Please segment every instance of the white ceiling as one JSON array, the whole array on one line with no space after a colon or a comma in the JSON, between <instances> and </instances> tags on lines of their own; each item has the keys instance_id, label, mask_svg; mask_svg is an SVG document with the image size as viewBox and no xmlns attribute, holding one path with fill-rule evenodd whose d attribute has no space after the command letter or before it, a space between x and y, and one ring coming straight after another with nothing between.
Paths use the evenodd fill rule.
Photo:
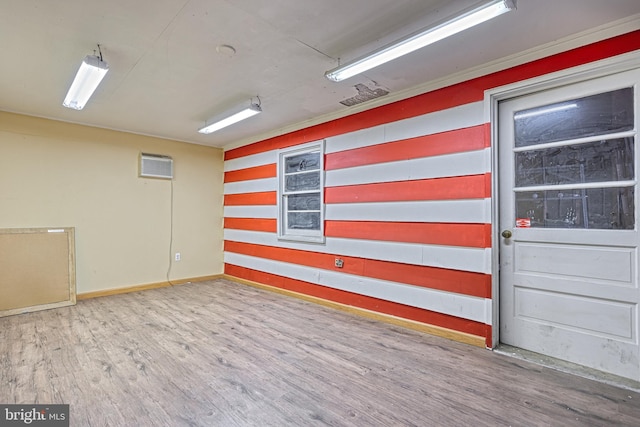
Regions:
<instances>
[{"instance_id":1,"label":"white ceiling","mask_svg":"<svg viewBox=\"0 0 640 427\"><path fill-rule=\"evenodd\" d=\"M381 86L394 94L445 76L640 13L640 0L518 0L518 10L344 82L334 83L324 78L324 71L363 54L476 3L479 0L100 0L0 0L0 110L9 111L218 147L234 146L302 127L322 117L346 115L361 107L346 107L339 102L357 94L354 85ZM83 57L93 51L100 42L103 55L111 70L83 111L62 108L62 101ZM265 113L210 135L196 133L205 120L236 104L256 101L258 95ZM216 52L219 45L232 45L237 52L233 55Z\"/></svg>"}]
</instances>

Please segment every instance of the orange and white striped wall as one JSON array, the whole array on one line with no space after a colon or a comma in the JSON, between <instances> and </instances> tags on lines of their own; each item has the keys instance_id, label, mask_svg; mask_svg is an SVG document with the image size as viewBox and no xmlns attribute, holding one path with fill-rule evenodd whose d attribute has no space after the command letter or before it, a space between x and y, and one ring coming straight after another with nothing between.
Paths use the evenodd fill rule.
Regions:
<instances>
[{"instance_id":1,"label":"orange and white striped wall","mask_svg":"<svg viewBox=\"0 0 640 427\"><path fill-rule=\"evenodd\" d=\"M231 150L225 152L224 247L225 274L243 279L430 325L483 339L489 348L492 344L492 165L490 124L485 122L485 91L491 89L640 49L640 30L628 33L373 109ZM277 238L277 150L325 139L325 244L284 241ZM344 260L344 268L335 268L335 258Z\"/></svg>"}]
</instances>

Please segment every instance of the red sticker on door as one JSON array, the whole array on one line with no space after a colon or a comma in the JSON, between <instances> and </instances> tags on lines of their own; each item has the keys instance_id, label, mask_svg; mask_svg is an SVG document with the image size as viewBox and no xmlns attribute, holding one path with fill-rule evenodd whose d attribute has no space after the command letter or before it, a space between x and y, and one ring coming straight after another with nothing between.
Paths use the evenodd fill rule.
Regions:
<instances>
[{"instance_id":1,"label":"red sticker on door","mask_svg":"<svg viewBox=\"0 0 640 427\"><path fill-rule=\"evenodd\" d=\"M531 219L529 218L517 218L516 221L516 227L519 228L527 228L531 227Z\"/></svg>"}]
</instances>

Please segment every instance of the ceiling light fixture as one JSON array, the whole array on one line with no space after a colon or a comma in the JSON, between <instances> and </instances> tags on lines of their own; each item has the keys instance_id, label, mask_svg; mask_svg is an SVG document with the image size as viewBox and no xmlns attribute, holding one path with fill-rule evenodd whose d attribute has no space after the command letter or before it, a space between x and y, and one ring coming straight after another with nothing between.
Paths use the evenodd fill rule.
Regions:
<instances>
[{"instance_id":1,"label":"ceiling light fixture","mask_svg":"<svg viewBox=\"0 0 640 427\"><path fill-rule=\"evenodd\" d=\"M204 134L209 134L260 113L262 110L260 104L251 103L249 106L241 106L228 111L213 118L207 121L205 126L197 131Z\"/></svg>"},{"instance_id":2,"label":"ceiling light fixture","mask_svg":"<svg viewBox=\"0 0 640 427\"><path fill-rule=\"evenodd\" d=\"M330 80L337 82L344 80L397 58L460 32L505 13L515 9L515 0L494 0L468 9L457 15L438 24L426 28L388 45L365 56L359 58L326 72L325 77Z\"/></svg>"},{"instance_id":3,"label":"ceiling light fixture","mask_svg":"<svg viewBox=\"0 0 640 427\"><path fill-rule=\"evenodd\" d=\"M63 102L63 106L69 108L78 110L82 110L108 71L108 64L103 61L100 45L98 43L99 56L95 55L86 55Z\"/></svg>"}]
</instances>

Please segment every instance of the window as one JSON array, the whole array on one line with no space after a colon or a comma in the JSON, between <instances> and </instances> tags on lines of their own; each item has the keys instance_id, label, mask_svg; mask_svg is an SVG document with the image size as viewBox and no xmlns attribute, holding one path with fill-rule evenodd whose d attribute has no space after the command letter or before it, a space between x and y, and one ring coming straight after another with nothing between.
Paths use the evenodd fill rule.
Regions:
<instances>
[{"instance_id":1,"label":"window","mask_svg":"<svg viewBox=\"0 0 640 427\"><path fill-rule=\"evenodd\" d=\"M282 239L315 242L324 242L324 196L323 192L324 184L324 142L320 141L280 151L278 162L278 237Z\"/></svg>"},{"instance_id":2,"label":"window","mask_svg":"<svg viewBox=\"0 0 640 427\"><path fill-rule=\"evenodd\" d=\"M632 230L635 226L634 188L636 184L635 161L634 98L633 88L622 89L517 112L514 116L515 147L516 218L525 220L529 227Z\"/></svg>"}]
</instances>

